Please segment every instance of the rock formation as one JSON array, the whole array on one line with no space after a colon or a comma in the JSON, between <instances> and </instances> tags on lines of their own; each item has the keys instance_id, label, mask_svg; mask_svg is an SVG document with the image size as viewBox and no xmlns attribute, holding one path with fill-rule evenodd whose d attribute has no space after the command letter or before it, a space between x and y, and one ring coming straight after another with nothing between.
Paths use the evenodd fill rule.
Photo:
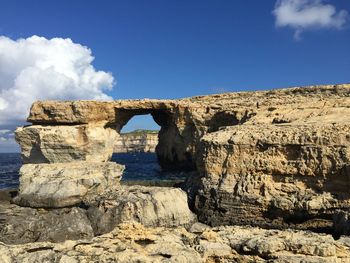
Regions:
<instances>
[{"instance_id":1,"label":"rock formation","mask_svg":"<svg viewBox=\"0 0 350 263\"><path fill-rule=\"evenodd\" d=\"M0 242L0 262L6 263L33 262L106 262L179 262L183 263L220 262L267 262L285 263L290 262L327 263L348 262L350 258L350 238L344 237L336 241L329 235L298 231L286 230L288 231L266 230L250 227L230 226L213 228L195 225L188 231L183 228L146 228L136 223L126 223L120 225L109 233L88 240L84 239L73 241L67 241L59 243L40 242L9 246Z\"/></svg>"},{"instance_id":2,"label":"rock formation","mask_svg":"<svg viewBox=\"0 0 350 263\"><path fill-rule=\"evenodd\" d=\"M139 130L135 130L135 131L127 133L121 133L117 139L115 143L114 149L114 153L118 153L139 152L150 152L154 153L156 149L158 142L158 131Z\"/></svg>"},{"instance_id":3,"label":"rock formation","mask_svg":"<svg viewBox=\"0 0 350 263\"><path fill-rule=\"evenodd\" d=\"M83 200L82 205L78 206L71 206L53 209L47 208L36 208L37 203L32 207L24 207L9 203L10 196L1 197L1 190L0 193L0 242L4 242L10 244L16 244L40 241L61 242L69 239L72 240L90 238L97 235L108 233L120 224L130 222L142 223L145 227L177 227L181 226L188 227L197 221L196 216L192 213L188 207L186 193L179 188L159 187L127 186L120 186L117 190L99 195L95 199ZM51 200L49 196L47 200ZM55 206L54 202L51 206Z\"/></svg>"},{"instance_id":4,"label":"rock formation","mask_svg":"<svg viewBox=\"0 0 350 263\"><path fill-rule=\"evenodd\" d=\"M118 191L120 178L125 166L110 162L103 163L91 162L75 162L73 163L33 164L24 164L20 170L20 195L13 200L18 204L33 207L65 207L75 205L88 200L105 193L107 191Z\"/></svg>"},{"instance_id":5,"label":"rock formation","mask_svg":"<svg viewBox=\"0 0 350 263\"><path fill-rule=\"evenodd\" d=\"M123 168L109 163L115 141L124 125L135 115L151 114L156 123L161 127L156 153L161 167L168 170L192 171L183 188L189 195L189 203L201 222L212 226L225 225L246 225L278 229L294 228L300 231L262 230L258 228L232 226L211 229L220 236L219 242L200 243L201 237L183 234L180 242L176 230L151 230L158 236L152 241L138 241L113 250L138 252L142 248L145 261L160 261L165 257L184 262L189 258L201 260L212 253L222 253L223 258L250 262L272 260L275 255L278 262L290 262L291 257L298 261L319 262L338 262L336 258L348 259L349 243L347 237L336 241L328 235L311 234L299 230L312 230L332 233L337 237L349 233L350 186L350 84L339 85L315 86L265 91L231 93L196 97L177 100L125 100L109 102L83 101L40 101L33 104L28 120L32 125L17 129L16 139L21 146L24 165L21 170L21 183L18 196L13 201L22 206L54 208L82 204L95 235L111 230L125 220L144 224L150 227L188 225L194 218L189 211L182 191L177 194L159 194L148 188L134 190L129 187L123 188L118 184ZM61 251L53 245L44 243L44 249L30 245L19 246L5 257L11 259L23 251L42 251L37 256L58 257L69 256L63 246ZM92 242L101 248L112 242L121 243L123 230L117 229L104 239L95 238ZM72 259L83 258L90 261L95 255L93 246L84 251L76 251ZM136 256L120 252L119 256L137 260ZM158 203L153 196L163 196L168 200ZM163 246L159 240L168 240L170 235L175 243L170 242ZM181 204L181 209L176 208L175 195ZM170 247L176 250L165 252L161 249ZM112 227L105 227L103 222L107 222ZM60 251L57 255L51 251ZM183 214L180 209L188 211Z\"/></svg>"},{"instance_id":6,"label":"rock formation","mask_svg":"<svg viewBox=\"0 0 350 263\"><path fill-rule=\"evenodd\" d=\"M213 225L222 224L255 224L261 226L283 227L308 222L312 219L331 221L334 211L349 209L349 195L350 139L348 135L350 119L350 85L344 85L316 86L265 91L232 93L196 97L178 100L127 100L108 102L82 101L68 101L64 102L46 101L33 103L28 120L34 125L18 129L16 137L22 148L23 159L27 163L46 163L87 161L106 162L113 150L113 143L122 127L135 115L150 113L160 126L159 143L156 150L160 164L165 169L198 170L198 177L189 188L196 188L193 206L202 221Z\"/></svg>"}]
</instances>

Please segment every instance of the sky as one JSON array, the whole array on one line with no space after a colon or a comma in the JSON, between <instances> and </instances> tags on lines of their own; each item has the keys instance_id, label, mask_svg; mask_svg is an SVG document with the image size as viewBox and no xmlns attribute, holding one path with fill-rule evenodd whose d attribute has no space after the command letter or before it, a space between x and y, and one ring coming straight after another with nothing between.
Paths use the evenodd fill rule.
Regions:
<instances>
[{"instance_id":1,"label":"sky","mask_svg":"<svg viewBox=\"0 0 350 263\"><path fill-rule=\"evenodd\" d=\"M78 1L34 1L0 0L0 152L19 151L13 139L13 129L24 124L31 102L40 99L97 99L101 100L155 98L169 99L216 93L267 89L319 84L349 83L350 55L350 0L219 0L172 0ZM132 119L125 130L140 128L155 129L156 125L149 116Z\"/></svg>"}]
</instances>

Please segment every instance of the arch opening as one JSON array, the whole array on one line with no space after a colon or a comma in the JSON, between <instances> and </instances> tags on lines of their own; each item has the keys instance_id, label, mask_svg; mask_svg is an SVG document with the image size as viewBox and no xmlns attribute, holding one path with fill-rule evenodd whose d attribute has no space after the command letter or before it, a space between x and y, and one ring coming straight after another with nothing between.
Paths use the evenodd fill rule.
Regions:
<instances>
[{"instance_id":1,"label":"arch opening","mask_svg":"<svg viewBox=\"0 0 350 263\"><path fill-rule=\"evenodd\" d=\"M184 152L185 150L184 143L175 124L172 119L172 114L164 110L124 109L118 111L115 126L116 131L120 134L117 144L123 144L119 151L113 154L112 161L125 165L126 169L122 178L124 184L132 184L170 186L181 185L185 180L188 174L188 171L192 170L192 159L187 156Z\"/></svg>"}]
</instances>

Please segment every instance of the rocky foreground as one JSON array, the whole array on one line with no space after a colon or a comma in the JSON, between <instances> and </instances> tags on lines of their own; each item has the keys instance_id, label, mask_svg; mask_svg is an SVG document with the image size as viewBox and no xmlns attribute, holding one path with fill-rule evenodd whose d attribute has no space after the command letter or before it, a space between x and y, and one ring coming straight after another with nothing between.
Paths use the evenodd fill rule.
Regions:
<instances>
[{"instance_id":1,"label":"rocky foreground","mask_svg":"<svg viewBox=\"0 0 350 263\"><path fill-rule=\"evenodd\" d=\"M58 262L62 263L81 262L240 262L350 262L350 237L344 236L336 240L330 235L290 229L282 230L270 230L248 226L227 226L213 227L197 222L195 216L188 208L185 193L178 189L172 188L166 188L133 186L124 188L120 194L103 198L98 204L90 204L90 207L71 207L56 209L37 209L17 206L9 203L10 197L9 193L2 192L0 204L0 262L4 263L37 262Z\"/></svg>"},{"instance_id":2,"label":"rocky foreground","mask_svg":"<svg viewBox=\"0 0 350 263\"><path fill-rule=\"evenodd\" d=\"M16 262L100 262L158 262L265 262L350 262L350 135L350 84L339 85L315 86L266 91L233 93L196 97L178 100L126 100L110 102L82 101L55 102L51 101L36 102L32 106L28 120L32 125L16 129L16 140L21 145L23 165L20 171L20 186L18 191L0 205L0 236L3 261ZM149 113L161 127L156 153L163 170L179 170L189 173L186 182L179 188L128 186L119 183L124 167L110 162L114 144L123 126L134 116Z\"/></svg>"},{"instance_id":3,"label":"rocky foreground","mask_svg":"<svg viewBox=\"0 0 350 263\"><path fill-rule=\"evenodd\" d=\"M62 263L85 262L196 262L310 262L318 263L341 262L350 262L350 237L345 237L335 241L330 235L317 234L309 232L286 230L288 231L266 230L258 228L234 226L225 226L212 228L199 224L194 224L188 231L184 228L147 228L137 223L129 223L120 225L107 234L89 239L69 240L59 243L42 242L30 243L22 245L10 245L0 244L0 261L5 263L10 262L58 262Z\"/></svg>"}]
</instances>

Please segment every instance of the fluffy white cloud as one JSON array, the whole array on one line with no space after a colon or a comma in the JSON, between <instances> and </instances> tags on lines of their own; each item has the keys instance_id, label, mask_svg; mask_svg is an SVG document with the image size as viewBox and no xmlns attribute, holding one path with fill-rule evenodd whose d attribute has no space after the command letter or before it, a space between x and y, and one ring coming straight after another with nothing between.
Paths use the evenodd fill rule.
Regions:
<instances>
[{"instance_id":1,"label":"fluffy white cloud","mask_svg":"<svg viewBox=\"0 0 350 263\"><path fill-rule=\"evenodd\" d=\"M0 128L4 128L4 125L14 125L23 122L27 116L30 106L35 100L52 99L64 100L67 99L87 99L108 100L113 99L106 95L104 91L112 89L114 82L112 74L101 71L96 71L92 64L94 58L91 54L91 50L84 46L72 42L72 40L59 38L47 39L43 37L34 36L24 39L13 40L4 36L0 36Z\"/></svg>"},{"instance_id":2,"label":"fluffy white cloud","mask_svg":"<svg viewBox=\"0 0 350 263\"><path fill-rule=\"evenodd\" d=\"M96 70L92 65L93 57L90 49L77 43L73 43L72 40L59 38L47 39L43 37L34 36L24 39L13 40L4 36L0 36L0 151L11 151L16 145L13 136L13 131L16 126L23 125L28 114L31 105L35 100L54 99L60 100L75 99L85 99L108 100L113 99L104 92L111 90L114 85L114 79L111 73Z\"/></svg>"},{"instance_id":3,"label":"fluffy white cloud","mask_svg":"<svg viewBox=\"0 0 350 263\"><path fill-rule=\"evenodd\" d=\"M302 31L309 29L326 28L330 28L341 29L347 21L348 17L348 12L344 10L337 11L335 7L330 4L326 4L324 0L278 0L273 11L276 18L276 27L290 27L295 29L294 37L299 38Z\"/></svg>"}]
</instances>

